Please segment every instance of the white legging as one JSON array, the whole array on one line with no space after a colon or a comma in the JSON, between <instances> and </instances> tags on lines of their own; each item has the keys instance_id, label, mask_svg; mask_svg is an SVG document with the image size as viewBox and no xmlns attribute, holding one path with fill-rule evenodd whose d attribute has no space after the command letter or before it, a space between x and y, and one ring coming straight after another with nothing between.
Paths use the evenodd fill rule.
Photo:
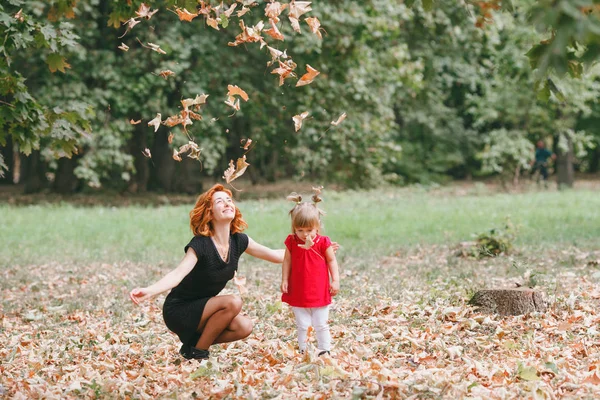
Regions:
<instances>
[{"instance_id":1,"label":"white legging","mask_svg":"<svg viewBox=\"0 0 600 400\"><path fill-rule=\"evenodd\" d=\"M323 351L330 351L331 347L331 338L328 324L329 306L323 306L325 307L312 308L292 307L292 310L295 316L298 334L299 348L302 352L306 349L307 335L308 327L312 325L315 331L318 345L318 350Z\"/></svg>"}]
</instances>

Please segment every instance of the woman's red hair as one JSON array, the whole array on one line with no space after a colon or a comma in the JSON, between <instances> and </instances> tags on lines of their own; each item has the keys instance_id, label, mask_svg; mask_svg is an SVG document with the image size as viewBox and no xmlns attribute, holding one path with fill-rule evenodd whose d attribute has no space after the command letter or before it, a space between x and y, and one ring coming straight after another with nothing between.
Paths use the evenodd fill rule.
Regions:
<instances>
[{"instance_id":1,"label":"woman's red hair","mask_svg":"<svg viewBox=\"0 0 600 400\"><path fill-rule=\"evenodd\" d=\"M232 198L232 192L220 184L215 184L214 186L199 196L194 207L190 213L190 226L192 231L195 236L214 236L214 227L212 223L213 216L212 211L213 203L212 198L215 192L225 192ZM235 215L230 226L231 234L241 232L248 227L247 223L243 220L242 214L234 203L235 211Z\"/></svg>"}]
</instances>

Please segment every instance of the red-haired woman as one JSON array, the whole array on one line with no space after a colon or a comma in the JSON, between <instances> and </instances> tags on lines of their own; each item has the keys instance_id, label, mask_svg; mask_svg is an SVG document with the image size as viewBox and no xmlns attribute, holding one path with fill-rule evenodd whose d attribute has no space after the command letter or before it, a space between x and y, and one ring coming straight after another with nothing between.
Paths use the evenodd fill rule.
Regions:
<instances>
[{"instance_id":1,"label":"red-haired woman","mask_svg":"<svg viewBox=\"0 0 600 400\"><path fill-rule=\"evenodd\" d=\"M244 252L252 256L275 263L283 263L284 250L273 250L257 243L241 232L248 226L233 201L231 192L218 183L201 195L190 213L190 225L195 236L185 248L186 253L180 264L156 283L144 288L135 288L130 293L131 300L137 304L151 297L172 289L165 301L163 308L163 315L167 327L178 335L183 344L179 354L188 359L205 359L209 357L209 348L212 344L231 342L247 337L252 332L252 323L250 319L240 314L242 303L240 297L233 295L218 295L228 281L232 279L238 266L238 259Z\"/></svg>"}]
</instances>

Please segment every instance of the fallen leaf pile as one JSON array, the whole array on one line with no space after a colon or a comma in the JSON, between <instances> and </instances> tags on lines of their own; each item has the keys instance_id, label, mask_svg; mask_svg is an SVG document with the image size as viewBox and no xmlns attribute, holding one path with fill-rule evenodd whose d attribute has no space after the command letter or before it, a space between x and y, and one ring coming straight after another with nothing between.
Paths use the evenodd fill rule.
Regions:
<instances>
[{"instance_id":1,"label":"fallen leaf pile","mask_svg":"<svg viewBox=\"0 0 600 400\"><path fill-rule=\"evenodd\" d=\"M1 271L0 392L12 399L51 398L268 398L526 398L543 399L600 397L599 269L588 262L599 258L599 254L586 254L574 249L562 251L544 251L527 259L530 267L546 279L538 289L547 293L550 304L547 313L508 317L481 314L466 304L471 292L480 288L515 284L509 257L481 260L455 258L447 247L419 248L368 264L339 253L342 290L333 303L330 314L333 343L332 356L316 357L314 332L309 333L309 350L303 355L297 352L295 324L288 306L279 301L280 268L243 256L238 275L223 292L237 293L236 285L243 291L244 311L254 322L254 332L245 340L212 347L209 362L186 361L178 354L179 340L165 328L160 307L165 295L136 307L127 297L130 288L159 280L171 267L129 263L82 265L51 264L7 267Z\"/></svg>"}]
</instances>

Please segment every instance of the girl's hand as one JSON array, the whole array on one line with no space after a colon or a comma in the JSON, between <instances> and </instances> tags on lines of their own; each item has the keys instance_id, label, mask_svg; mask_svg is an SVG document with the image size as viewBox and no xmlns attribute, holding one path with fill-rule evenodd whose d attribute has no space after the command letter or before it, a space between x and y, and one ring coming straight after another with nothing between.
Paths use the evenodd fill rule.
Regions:
<instances>
[{"instance_id":1,"label":"girl's hand","mask_svg":"<svg viewBox=\"0 0 600 400\"><path fill-rule=\"evenodd\" d=\"M140 302L144 301L152 296L152 292L151 294L146 288L134 288L129 294L130 299L134 302L134 303L139 305Z\"/></svg>"},{"instance_id":2,"label":"girl's hand","mask_svg":"<svg viewBox=\"0 0 600 400\"><path fill-rule=\"evenodd\" d=\"M288 282L282 282L280 288L282 293L288 293Z\"/></svg>"},{"instance_id":3,"label":"girl's hand","mask_svg":"<svg viewBox=\"0 0 600 400\"><path fill-rule=\"evenodd\" d=\"M337 295L339 291L340 287L339 281L332 281L330 287L330 294L333 296Z\"/></svg>"}]
</instances>

